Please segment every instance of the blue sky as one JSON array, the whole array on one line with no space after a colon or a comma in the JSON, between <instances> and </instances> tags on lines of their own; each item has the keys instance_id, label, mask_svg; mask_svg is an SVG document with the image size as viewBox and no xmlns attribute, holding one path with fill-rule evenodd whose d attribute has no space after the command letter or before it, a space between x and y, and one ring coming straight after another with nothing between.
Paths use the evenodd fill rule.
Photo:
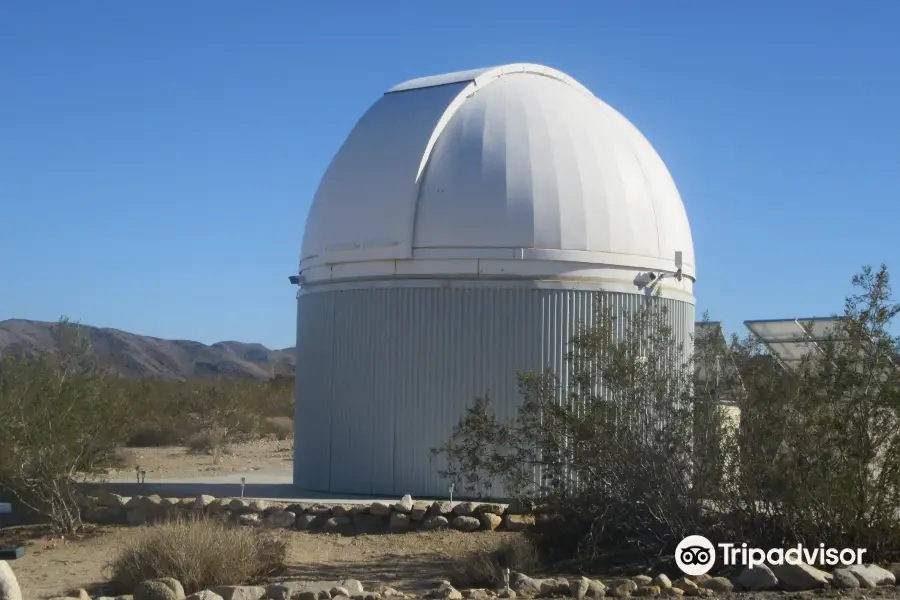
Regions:
<instances>
[{"instance_id":1,"label":"blue sky","mask_svg":"<svg viewBox=\"0 0 900 600\"><path fill-rule=\"evenodd\" d=\"M852 275L864 264L887 262L900 270L900 117L900 1L754 1L362 2L131 2L6 0L0 9L0 318L54 320L63 314L82 322L166 338L259 341L273 348L294 345L295 291L285 279L296 270L306 213L320 176L358 118L387 88L408 78L510 62L535 62L551 65L575 77L638 126L665 159L687 206L695 241L698 308L742 335L744 319L827 315L840 310Z\"/></svg>"}]
</instances>

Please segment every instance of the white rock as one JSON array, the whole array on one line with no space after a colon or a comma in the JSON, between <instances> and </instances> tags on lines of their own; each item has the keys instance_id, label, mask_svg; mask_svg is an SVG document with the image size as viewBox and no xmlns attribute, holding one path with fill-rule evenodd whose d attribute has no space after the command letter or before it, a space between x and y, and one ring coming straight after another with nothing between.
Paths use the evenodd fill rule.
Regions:
<instances>
[{"instance_id":1,"label":"white rock","mask_svg":"<svg viewBox=\"0 0 900 600\"><path fill-rule=\"evenodd\" d=\"M894 585L896 582L896 578L893 573L875 564L857 564L846 567L857 579L862 587L869 588L874 588L881 585Z\"/></svg>"},{"instance_id":2,"label":"white rock","mask_svg":"<svg viewBox=\"0 0 900 600\"><path fill-rule=\"evenodd\" d=\"M0 560L0 600L22 600L22 593L14 573L9 565L6 561Z\"/></svg>"},{"instance_id":3,"label":"white rock","mask_svg":"<svg viewBox=\"0 0 900 600\"><path fill-rule=\"evenodd\" d=\"M833 573L832 586L837 589L855 589L860 587L860 582L856 576L846 568L836 568Z\"/></svg>"},{"instance_id":4,"label":"white rock","mask_svg":"<svg viewBox=\"0 0 900 600\"><path fill-rule=\"evenodd\" d=\"M753 568L745 568L738 577L738 582L743 589L749 591L759 591L773 589L778 586L779 581L771 569L766 565L758 565Z\"/></svg>"},{"instance_id":5,"label":"white rock","mask_svg":"<svg viewBox=\"0 0 900 600\"><path fill-rule=\"evenodd\" d=\"M780 565L770 565L772 571L779 581L783 589L789 591L800 591L823 588L829 581L829 574L823 571L805 563L792 564L785 563Z\"/></svg>"},{"instance_id":6,"label":"white rock","mask_svg":"<svg viewBox=\"0 0 900 600\"><path fill-rule=\"evenodd\" d=\"M408 494L405 494L399 502L395 503L393 507L393 510L400 513L407 514L411 512L413 508L414 504L412 497Z\"/></svg>"}]
</instances>

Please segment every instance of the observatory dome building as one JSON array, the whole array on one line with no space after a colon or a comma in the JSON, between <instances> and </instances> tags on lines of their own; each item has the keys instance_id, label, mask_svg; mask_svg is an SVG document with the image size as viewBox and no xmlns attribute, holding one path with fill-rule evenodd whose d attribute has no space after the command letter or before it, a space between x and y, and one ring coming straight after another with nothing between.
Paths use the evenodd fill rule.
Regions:
<instances>
[{"instance_id":1,"label":"observatory dome building","mask_svg":"<svg viewBox=\"0 0 900 600\"><path fill-rule=\"evenodd\" d=\"M570 77L551 68L527 63L414 79L388 90L359 120L323 175L307 219L298 277L296 396L294 483L300 489L343 494L445 496L449 485L438 474L443 461L429 450L447 440L460 417L476 396L489 393L499 416L512 416L520 403L516 371L553 369L565 383L565 351L580 322L591 323L599 289L620 309L632 310L647 302L665 303L677 335L688 345L694 326L694 253L688 218L672 177L652 146L628 120ZM663 293L658 299L649 295L649 282Z\"/></svg>"}]
</instances>

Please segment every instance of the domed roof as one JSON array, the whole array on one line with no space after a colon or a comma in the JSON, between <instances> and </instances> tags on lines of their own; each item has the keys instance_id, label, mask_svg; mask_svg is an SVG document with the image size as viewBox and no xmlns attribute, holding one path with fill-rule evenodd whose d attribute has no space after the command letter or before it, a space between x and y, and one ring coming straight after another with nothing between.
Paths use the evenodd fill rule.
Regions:
<instances>
[{"instance_id":1,"label":"domed roof","mask_svg":"<svg viewBox=\"0 0 900 600\"><path fill-rule=\"evenodd\" d=\"M651 145L629 121L564 73L537 65L519 64L412 80L391 89L364 114L336 155L319 185L307 221L300 266L305 282L381 277L448 276L553 278L584 277L597 267L674 272L680 265L688 278L694 278L694 252L687 215L671 175Z\"/></svg>"}]
</instances>

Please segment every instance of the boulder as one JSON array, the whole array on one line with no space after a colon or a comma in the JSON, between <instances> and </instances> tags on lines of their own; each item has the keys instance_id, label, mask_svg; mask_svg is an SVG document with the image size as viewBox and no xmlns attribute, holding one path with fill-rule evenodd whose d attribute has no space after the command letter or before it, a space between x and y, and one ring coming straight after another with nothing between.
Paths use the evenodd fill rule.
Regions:
<instances>
[{"instance_id":1,"label":"boulder","mask_svg":"<svg viewBox=\"0 0 900 600\"><path fill-rule=\"evenodd\" d=\"M302 530L306 530L310 528L315 522L317 518L315 515L307 514L302 514L297 517L296 521L296 525L297 529Z\"/></svg>"},{"instance_id":2,"label":"boulder","mask_svg":"<svg viewBox=\"0 0 900 600\"><path fill-rule=\"evenodd\" d=\"M326 520L322 528L324 532L339 532L344 530L351 526L353 522L350 516L335 516Z\"/></svg>"},{"instance_id":3,"label":"boulder","mask_svg":"<svg viewBox=\"0 0 900 600\"><path fill-rule=\"evenodd\" d=\"M293 582L285 582L281 583L268 585L266 589L266 598L272 600L290 600L294 596L298 589L298 585Z\"/></svg>"},{"instance_id":4,"label":"boulder","mask_svg":"<svg viewBox=\"0 0 900 600\"><path fill-rule=\"evenodd\" d=\"M221 596L210 590L202 590L186 597L186 600L224 600Z\"/></svg>"},{"instance_id":5,"label":"boulder","mask_svg":"<svg viewBox=\"0 0 900 600\"><path fill-rule=\"evenodd\" d=\"M350 578L342 581L340 587L348 591L351 597L355 595L361 595L365 593L362 583L358 580Z\"/></svg>"},{"instance_id":6,"label":"boulder","mask_svg":"<svg viewBox=\"0 0 900 600\"><path fill-rule=\"evenodd\" d=\"M631 578L635 583L638 587L651 585L653 580L650 576L644 575L638 575Z\"/></svg>"},{"instance_id":7,"label":"boulder","mask_svg":"<svg viewBox=\"0 0 900 600\"><path fill-rule=\"evenodd\" d=\"M447 517L453 514L454 504L448 501L435 501L431 506L429 512L429 516L442 516Z\"/></svg>"},{"instance_id":8,"label":"boulder","mask_svg":"<svg viewBox=\"0 0 900 600\"><path fill-rule=\"evenodd\" d=\"M251 512L250 506L250 502L246 500L238 498L236 498L229 501L228 508L231 512L239 514L247 513Z\"/></svg>"},{"instance_id":9,"label":"boulder","mask_svg":"<svg viewBox=\"0 0 900 600\"><path fill-rule=\"evenodd\" d=\"M506 508L504 505L497 503L483 503L478 506L478 512L482 514L487 514L485 513L493 514L498 516L502 516L505 512Z\"/></svg>"},{"instance_id":10,"label":"boulder","mask_svg":"<svg viewBox=\"0 0 900 600\"><path fill-rule=\"evenodd\" d=\"M732 583L728 578L722 577L712 577L701 584L701 586L706 589L719 593L731 593L734 587Z\"/></svg>"},{"instance_id":11,"label":"boulder","mask_svg":"<svg viewBox=\"0 0 900 600\"><path fill-rule=\"evenodd\" d=\"M267 518L266 521L269 526L275 528L289 528L293 527L296 521L296 514L292 512L284 510L280 510L270 514Z\"/></svg>"},{"instance_id":12,"label":"boulder","mask_svg":"<svg viewBox=\"0 0 900 600\"><path fill-rule=\"evenodd\" d=\"M259 513L265 512L269 505L268 501L262 500L252 500L250 503L249 508L252 512Z\"/></svg>"},{"instance_id":13,"label":"boulder","mask_svg":"<svg viewBox=\"0 0 900 600\"><path fill-rule=\"evenodd\" d=\"M635 581L630 579L620 578L618 579L614 579L608 580L604 582L607 588L610 589L620 588L621 587L626 589L630 593L635 591L638 587Z\"/></svg>"},{"instance_id":14,"label":"boulder","mask_svg":"<svg viewBox=\"0 0 900 600\"><path fill-rule=\"evenodd\" d=\"M672 587L672 583L669 577L665 573L660 573L653 578L653 584L659 586L663 591Z\"/></svg>"},{"instance_id":15,"label":"boulder","mask_svg":"<svg viewBox=\"0 0 900 600\"><path fill-rule=\"evenodd\" d=\"M348 590L340 586L335 586L328 591L332 599L339 597L343 597L349 599L351 594Z\"/></svg>"},{"instance_id":16,"label":"boulder","mask_svg":"<svg viewBox=\"0 0 900 600\"><path fill-rule=\"evenodd\" d=\"M370 505L370 514L378 516L388 516L391 514L392 510L391 506L381 502L375 502Z\"/></svg>"},{"instance_id":17,"label":"boulder","mask_svg":"<svg viewBox=\"0 0 900 600\"><path fill-rule=\"evenodd\" d=\"M453 519L452 524L455 529L468 532L474 531L480 528L481 524L478 518L470 516L458 516Z\"/></svg>"},{"instance_id":18,"label":"boulder","mask_svg":"<svg viewBox=\"0 0 900 600\"><path fill-rule=\"evenodd\" d=\"M533 515L529 515L507 514L504 518L504 522L506 529L512 532L519 532L524 530L529 526L535 524L535 518Z\"/></svg>"},{"instance_id":19,"label":"boulder","mask_svg":"<svg viewBox=\"0 0 900 600\"><path fill-rule=\"evenodd\" d=\"M331 512L332 516L349 516L353 514L353 506L349 505L337 505L332 507Z\"/></svg>"},{"instance_id":20,"label":"boulder","mask_svg":"<svg viewBox=\"0 0 900 600\"><path fill-rule=\"evenodd\" d=\"M657 596L661 594L661 589L659 586L651 585L642 585L637 588L633 593L634 596L640 597L644 597Z\"/></svg>"},{"instance_id":21,"label":"boulder","mask_svg":"<svg viewBox=\"0 0 900 600\"><path fill-rule=\"evenodd\" d=\"M326 505L317 503L311 506L305 511L309 514L317 516L328 515L332 515L331 507Z\"/></svg>"},{"instance_id":22,"label":"boulder","mask_svg":"<svg viewBox=\"0 0 900 600\"><path fill-rule=\"evenodd\" d=\"M780 565L770 565L772 571L780 583L782 589L789 591L802 591L823 588L828 583L829 577L827 573L810 565L801 562L796 564L785 563ZM753 568L758 570L758 566Z\"/></svg>"},{"instance_id":23,"label":"boulder","mask_svg":"<svg viewBox=\"0 0 900 600\"><path fill-rule=\"evenodd\" d=\"M0 600L21 600L23 598L20 587L13 571L6 561L0 559Z\"/></svg>"},{"instance_id":24,"label":"boulder","mask_svg":"<svg viewBox=\"0 0 900 600\"><path fill-rule=\"evenodd\" d=\"M515 600L516 596L516 592L511 589L503 589L498 592L497 597L502 599L509 600Z\"/></svg>"},{"instance_id":25,"label":"boulder","mask_svg":"<svg viewBox=\"0 0 900 600\"><path fill-rule=\"evenodd\" d=\"M426 529L433 529L444 528L449 527L450 524L448 520L445 516L438 515L434 515L426 518L423 522L423 527Z\"/></svg>"},{"instance_id":26,"label":"boulder","mask_svg":"<svg viewBox=\"0 0 900 600\"><path fill-rule=\"evenodd\" d=\"M518 592L526 592L539 593L541 582L522 573L513 571L510 574L510 588Z\"/></svg>"},{"instance_id":27,"label":"boulder","mask_svg":"<svg viewBox=\"0 0 900 600\"><path fill-rule=\"evenodd\" d=\"M837 589L855 589L860 587L860 581L853 573L846 568L837 568L832 572L833 577L831 583L832 586Z\"/></svg>"},{"instance_id":28,"label":"boulder","mask_svg":"<svg viewBox=\"0 0 900 600\"><path fill-rule=\"evenodd\" d=\"M387 527L387 519L384 517L368 514L358 514L353 517L353 521L359 533L379 533L385 531Z\"/></svg>"},{"instance_id":29,"label":"boulder","mask_svg":"<svg viewBox=\"0 0 900 600\"><path fill-rule=\"evenodd\" d=\"M428 503L420 501L414 502L414 504L410 512L410 516L411 520L416 521L423 521L427 515L429 508Z\"/></svg>"},{"instance_id":30,"label":"boulder","mask_svg":"<svg viewBox=\"0 0 900 600\"><path fill-rule=\"evenodd\" d=\"M606 593L606 586L602 582L593 579L589 579L589 588L587 592L587 597L592 598L603 598Z\"/></svg>"},{"instance_id":31,"label":"boulder","mask_svg":"<svg viewBox=\"0 0 900 600\"><path fill-rule=\"evenodd\" d=\"M779 580L769 566L763 564L758 565L753 568L745 567L738 577L738 582L742 589L748 591L760 591L773 589L778 586Z\"/></svg>"},{"instance_id":32,"label":"boulder","mask_svg":"<svg viewBox=\"0 0 900 600\"><path fill-rule=\"evenodd\" d=\"M581 600L586 597L590 589L590 579L585 577L581 577L570 582L570 591L569 589L570 596L577 600Z\"/></svg>"},{"instance_id":33,"label":"boulder","mask_svg":"<svg viewBox=\"0 0 900 600\"><path fill-rule=\"evenodd\" d=\"M258 586L222 586L216 587L211 590L220 596L225 600L259 600L266 595L266 589Z\"/></svg>"},{"instance_id":34,"label":"boulder","mask_svg":"<svg viewBox=\"0 0 900 600\"><path fill-rule=\"evenodd\" d=\"M483 513L479 515L479 519L481 523L483 529L493 531L497 529L501 525L502 521L501 517L495 514L491 513Z\"/></svg>"},{"instance_id":35,"label":"boulder","mask_svg":"<svg viewBox=\"0 0 900 600\"><path fill-rule=\"evenodd\" d=\"M884 585L893 585L897 582L895 576L889 571L875 564L854 564L845 568L855 576L859 582L861 587L868 588L873 588Z\"/></svg>"},{"instance_id":36,"label":"boulder","mask_svg":"<svg viewBox=\"0 0 900 600\"><path fill-rule=\"evenodd\" d=\"M700 589L697 583L685 577L682 577L673 582L673 589L676 588L682 590L685 596L700 596Z\"/></svg>"},{"instance_id":37,"label":"boulder","mask_svg":"<svg viewBox=\"0 0 900 600\"><path fill-rule=\"evenodd\" d=\"M551 579L542 580L540 584L540 595L545 598L556 597L565 597L569 595L570 591L570 585L568 581L564 579Z\"/></svg>"},{"instance_id":38,"label":"boulder","mask_svg":"<svg viewBox=\"0 0 900 600\"><path fill-rule=\"evenodd\" d=\"M401 500L393 505L393 511L404 514L409 514L412 510L414 503L412 498L409 494L405 494Z\"/></svg>"},{"instance_id":39,"label":"boulder","mask_svg":"<svg viewBox=\"0 0 900 600\"><path fill-rule=\"evenodd\" d=\"M126 512L126 521L129 525L136 526L144 525L148 522L149 518L147 510L143 508L129 508Z\"/></svg>"},{"instance_id":40,"label":"boulder","mask_svg":"<svg viewBox=\"0 0 900 600\"><path fill-rule=\"evenodd\" d=\"M462 596L467 600L488 600L494 596L485 589L481 588L475 588L477 589L462 590Z\"/></svg>"},{"instance_id":41,"label":"boulder","mask_svg":"<svg viewBox=\"0 0 900 600\"><path fill-rule=\"evenodd\" d=\"M260 514L252 512L247 512L249 513L237 514L237 520L238 524L244 526L257 526L261 524Z\"/></svg>"},{"instance_id":42,"label":"boulder","mask_svg":"<svg viewBox=\"0 0 900 600\"><path fill-rule=\"evenodd\" d=\"M463 597L461 593L448 582L442 582L438 588L428 595L432 598L443 600L462 600Z\"/></svg>"},{"instance_id":43,"label":"boulder","mask_svg":"<svg viewBox=\"0 0 900 600\"><path fill-rule=\"evenodd\" d=\"M135 600L185 600L184 592L172 585L170 580L148 580L140 583L135 587L133 596Z\"/></svg>"},{"instance_id":44,"label":"boulder","mask_svg":"<svg viewBox=\"0 0 900 600\"><path fill-rule=\"evenodd\" d=\"M389 530L396 532L400 532L408 530L410 526L410 519L409 515L401 512L393 512L389 519Z\"/></svg>"},{"instance_id":45,"label":"boulder","mask_svg":"<svg viewBox=\"0 0 900 600\"><path fill-rule=\"evenodd\" d=\"M453 507L453 514L460 516L472 516L476 511L478 507L478 504L471 502L462 502Z\"/></svg>"}]
</instances>

